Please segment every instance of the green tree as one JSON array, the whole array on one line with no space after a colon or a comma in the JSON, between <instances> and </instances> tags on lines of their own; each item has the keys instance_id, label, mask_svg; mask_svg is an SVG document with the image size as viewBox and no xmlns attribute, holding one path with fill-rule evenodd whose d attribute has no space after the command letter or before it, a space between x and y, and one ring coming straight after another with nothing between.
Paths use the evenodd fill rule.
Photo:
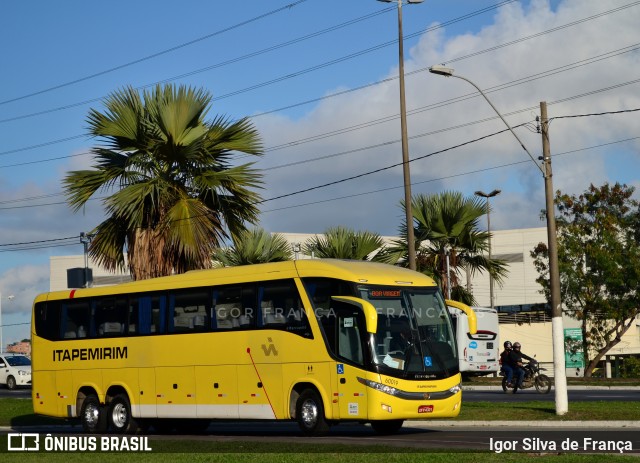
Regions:
<instances>
[{"instance_id":1,"label":"green tree","mask_svg":"<svg viewBox=\"0 0 640 463\"><path fill-rule=\"evenodd\" d=\"M234 246L226 248L219 248L214 251L213 258L217 266L224 267L292 260L293 256L291 246L281 234L272 234L261 228L242 231L234 240Z\"/></svg>"},{"instance_id":2,"label":"green tree","mask_svg":"<svg viewBox=\"0 0 640 463\"><path fill-rule=\"evenodd\" d=\"M305 254L314 256L320 258L329 258L359 260L379 260L376 254L372 254L384 247L384 242L381 236L375 233L364 231L355 231L346 227L331 227L326 230L322 236L315 236L307 240L303 245L302 249Z\"/></svg>"},{"instance_id":3,"label":"green tree","mask_svg":"<svg viewBox=\"0 0 640 463\"><path fill-rule=\"evenodd\" d=\"M237 153L262 155L262 146L258 132L247 119L231 122L222 117L205 120L212 98L207 91L169 85L159 86L142 94L130 87L115 92L105 99L105 111L91 110L88 117L89 134L103 142L92 149L95 161L92 169L69 172L63 181L69 205L77 212L98 192L112 193L103 201L108 217L93 230L89 253L97 263L112 271L128 269L134 279L143 279L210 267L213 250L226 238L236 236L245 229L245 222L256 223L258 214L257 203L261 197L253 190L261 186L261 175L249 163L233 166L232 161Z\"/></svg>"},{"instance_id":4,"label":"green tree","mask_svg":"<svg viewBox=\"0 0 640 463\"><path fill-rule=\"evenodd\" d=\"M417 271L430 276L439 284L446 295L448 290L447 284L451 285L451 298L470 305L476 305L475 298L462 283L463 277L468 271L472 277L477 272L489 272L497 283L501 283L507 273L506 264L502 260L488 258L490 233L478 230L478 221L486 212L486 206L478 197L465 198L460 192L445 192L431 195L417 195L412 198L412 211L414 219L414 227ZM408 266L407 225L405 219L400 228L401 239L396 241L385 252L386 262ZM447 253L449 272L447 279ZM404 201L400 205L405 209Z\"/></svg>"},{"instance_id":5,"label":"green tree","mask_svg":"<svg viewBox=\"0 0 640 463\"><path fill-rule=\"evenodd\" d=\"M608 351L620 342L622 336L629 330L640 311L640 249L640 203L632 198L634 188L616 183L612 186L606 184L599 188L592 185L580 196L556 193L558 254L561 296L565 313L581 322L586 366L584 376L590 376L597 364ZM548 250L546 244L540 243L531 253L539 275L538 281L542 286L542 291L550 301L549 288Z\"/></svg>"}]
</instances>

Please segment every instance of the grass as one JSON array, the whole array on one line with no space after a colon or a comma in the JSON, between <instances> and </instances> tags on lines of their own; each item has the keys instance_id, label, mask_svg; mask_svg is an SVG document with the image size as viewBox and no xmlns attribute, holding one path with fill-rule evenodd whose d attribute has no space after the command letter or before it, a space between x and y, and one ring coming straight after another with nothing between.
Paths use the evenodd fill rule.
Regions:
<instances>
[{"instance_id":1,"label":"grass","mask_svg":"<svg viewBox=\"0 0 640 463\"><path fill-rule=\"evenodd\" d=\"M560 416L555 415L555 404L550 401L531 401L529 402L515 402L507 405L491 402L464 402L458 421L490 421L494 420L515 421L590 421L637 420L640 415L640 401L624 402L607 401L581 402L570 402L569 411L566 415ZM32 410L31 399L0 398L0 426L19 426L64 424L66 420L34 415Z\"/></svg>"},{"instance_id":2,"label":"grass","mask_svg":"<svg viewBox=\"0 0 640 463\"><path fill-rule=\"evenodd\" d=\"M598 421L637 420L640 415L640 402L595 401L591 402L569 402L569 412L562 416L555 415L555 404L551 401L530 401L528 402L516 402L507 404L491 402L464 402L459 417L455 420L484 421L502 420L509 421Z\"/></svg>"},{"instance_id":3,"label":"grass","mask_svg":"<svg viewBox=\"0 0 640 463\"><path fill-rule=\"evenodd\" d=\"M137 463L252 463L369 463L383 459L385 463L493 463L499 458L502 463L521 463L525 461L564 463L598 463L604 460L614 462L629 462L629 456L592 455L572 454L551 455L503 454L499 456L488 452L451 453L447 452L412 453L343 453L338 446L324 446L325 450L321 453L307 452L303 445L297 453L265 453L259 447L247 453L229 453L213 448L206 449L203 445L202 450L195 453L153 453L131 455L126 453L122 454L61 453L11 454L11 463L41 462L54 463L71 463L91 461L100 461L100 463L126 463L133 460ZM166 441L168 445L176 442Z\"/></svg>"},{"instance_id":4,"label":"grass","mask_svg":"<svg viewBox=\"0 0 640 463\"><path fill-rule=\"evenodd\" d=\"M589 455L573 453L548 454L504 453L499 456L489 451L437 451L412 448L362 445L352 446L331 443L249 442L210 440L205 438L161 440L151 436L150 441L153 452L133 455L126 453L102 453L98 456L91 453L40 452L32 454L11 452L11 463L36 462L56 463L72 463L98 460L102 463L125 463L133 460L137 463L234 463L238 462L261 463L366 463L383 460L387 463L486 463L493 462L498 458L504 463L522 463L523 459L541 462L551 461L561 463L597 463L603 460L615 462L629 461L629 457L622 455ZM570 413L563 417L556 417L553 402L533 402L510 403L508 407L488 402L469 402L464 404L459 420L512 420L516 421L589 420L636 420L640 413L640 402L580 402L570 403ZM35 416L32 411L30 399L0 398L0 425L24 426L29 425L63 424L64 420ZM0 453L6 453L6 436L0 438Z\"/></svg>"}]
</instances>

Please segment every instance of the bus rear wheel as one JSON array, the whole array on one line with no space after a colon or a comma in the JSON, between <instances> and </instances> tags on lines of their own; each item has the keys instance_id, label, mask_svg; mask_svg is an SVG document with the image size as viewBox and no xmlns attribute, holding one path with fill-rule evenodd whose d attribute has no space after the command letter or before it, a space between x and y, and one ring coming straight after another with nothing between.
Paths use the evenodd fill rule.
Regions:
<instances>
[{"instance_id":1,"label":"bus rear wheel","mask_svg":"<svg viewBox=\"0 0 640 463\"><path fill-rule=\"evenodd\" d=\"M84 399L80 414L81 423L84 431L91 434L102 433L106 432L107 428L107 417L104 409L100 404L98 397L94 394L90 394Z\"/></svg>"},{"instance_id":2,"label":"bus rear wheel","mask_svg":"<svg viewBox=\"0 0 640 463\"><path fill-rule=\"evenodd\" d=\"M372 421L371 425L375 432L381 435L391 435L397 433L403 425L404 421L405 420L400 419L396 420L388 420Z\"/></svg>"},{"instance_id":3,"label":"bus rear wheel","mask_svg":"<svg viewBox=\"0 0 640 463\"><path fill-rule=\"evenodd\" d=\"M137 432L139 428L137 422L132 416L130 402L126 394L117 394L109 404L108 413L108 418L110 429L117 434L133 434Z\"/></svg>"},{"instance_id":4,"label":"bus rear wheel","mask_svg":"<svg viewBox=\"0 0 640 463\"><path fill-rule=\"evenodd\" d=\"M300 395L296 403L296 419L303 434L307 436L322 436L327 434L329 430L329 424L326 419L324 413L324 409L322 401L317 392L311 389L306 389Z\"/></svg>"}]
</instances>

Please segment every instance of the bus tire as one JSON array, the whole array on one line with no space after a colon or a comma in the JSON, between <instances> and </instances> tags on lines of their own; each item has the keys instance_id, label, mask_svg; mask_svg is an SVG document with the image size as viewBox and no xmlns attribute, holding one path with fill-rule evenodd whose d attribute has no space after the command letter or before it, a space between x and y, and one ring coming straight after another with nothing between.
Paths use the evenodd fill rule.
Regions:
<instances>
[{"instance_id":1,"label":"bus tire","mask_svg":"<svg viewBox=\"0 0 640 463\"><path fill-rule=\"evenodd\" d=\"M311 389L306 389L299 396L296 403L296 419L301 430L305 436L322 436L327 434L330 426L325 417L323 404L321 399L316 391Z\"/></svg>"},{"instance_id":2,"label":"bus tire","mask_svg":"<svg viewBox=\"0 0 640 463\"><path fill-rule=\"evenodd\" d=\"M86 396L81 407L80 418L82 426L85 432L91 434L100 434L106 432L107 428L107 415L105 409L101 405L98 398L95 394L91 394Z\"/></svg>"},{"instance_id":3,"label":"bus tire","mask_svg":"<svg viewBox=\"0 0 640 463\"><path fill-rule=\"evenodd\" d=\"M117 434L135 434L138 430L138 424L131 414L131 409L130 402L126 394L118 394L110 401L108 409L108 418L110 430Z\"/></svg>"},{"instance_id":4,"label":"bus tire","mask_svg":"<svg viewBox=\"0 0 640 463\"><path fill-rule=\"evenodd\" d=\"M372 427L375 432L380 435L391 435L397 433L403 425L404 420L400 419L394 420L382 420L372 421L371 424Z\"/></svg>"}]
</instances>

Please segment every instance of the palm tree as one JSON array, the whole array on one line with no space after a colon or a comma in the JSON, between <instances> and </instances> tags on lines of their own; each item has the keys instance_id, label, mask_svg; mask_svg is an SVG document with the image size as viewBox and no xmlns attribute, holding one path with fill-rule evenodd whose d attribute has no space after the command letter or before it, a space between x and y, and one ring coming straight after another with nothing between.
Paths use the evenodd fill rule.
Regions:
<instances>
[{"instance_id":1,"label":"palm tree","mask_svg":"<svg viewBox=\"0 0 640 463\"><path fill-rule=\"evenodd\" d=\"M260 228L242 231L234 240L234 246L226 248L219 248L214 251L213 258L217 266L223 267L244 265L260 263L288 261L293 259L293 255L290 244L286 240L282 234L272 234Z\"/></svg>"},{"instance_id":2,"label":"palm tree","mask_svg":"<svg viewBox=\"0 0 640 463\"><path fill-rule=\"evenodd\" d=\"M462 272L470 271L471 275L477 272L488 272L499 284L507 272L505 263L500 260L487 258L490 233L478 230L478 221L486 212L486 207L479 198L465 198L459 192L444 192L436 195L418 195L413 197L412 204L416 242L416 256L417 270L434 278L446 295L450 284L452 299L472 305L476 304L474 297L460 282ZM395 241L384 253L385 262L406 264L408 255L406 237L407 226L405 221L401 226L401 235L405 238ZM449 272L447 278L447 253Z\"/></svg>"},{"instance_id":3,"label":"palm tree","mask_svg":"<svg viewBox=\"0 0 640 463\"><path fill-rule=\"evenodd\" d=\"M234 166L230 163L236 152L257 155L262 155L262 146L258 132L246 118L231 122L219 116L210 121L205 120L212 96L206 91L183 86L159 85L141 95L131 87L114 92L104 102L106 109L102 112L92 109L88 115L89 133L104 143L91 149L95 159L93 169L69 172L63 182L69 205L77 212L99 191L113 193L103 200L108 217L93 230L89 253L99 264L112 271L128 269L135 280L178 273L192 269L212 267L211 253L227 236L235 237L245 229L245 222L256 223L258 214L257 204L261 197L253 190L261 186L261 176L251 163Z\"/></svg>"},{"instance_id":4,"label":"palm tree","mask_svg":"<svg viewBox=\"0 0 640 463\"><path fill-rule=\"evenodd\" d=\"M344 227L333 227L327 229L322 237L316 236L306 241L303 245L303 252L308 255L313 255L320 258L331 258L361 260L378 260L377 254L370 258L370 255L384 246L384 242L380 235L366 231L357 231Z\"/></svg>"}]
</instances>

